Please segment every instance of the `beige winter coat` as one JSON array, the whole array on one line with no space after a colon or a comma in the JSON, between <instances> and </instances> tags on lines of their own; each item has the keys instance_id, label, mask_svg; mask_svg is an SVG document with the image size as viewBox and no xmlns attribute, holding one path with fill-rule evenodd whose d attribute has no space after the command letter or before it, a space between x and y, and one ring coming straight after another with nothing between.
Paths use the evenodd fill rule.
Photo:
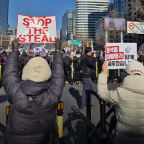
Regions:
<instances>
[{"instance_id":1,"label":"beige winter coat","mask_svg":"<svg viewBox=\"0 0 144 144\"><path fill-rule=\"evenodd\" d=\"M130 75L126 77L125 78L123 83L122 86L113 91L112 90L108 90L107 81L107 74L103 73L101 73L98 78L98 93L101 98L106 101L117 105L118 106L117 113L118 122L117 125L117 133L132 136L144 136L144 75Z\"/></svg>"}]
</instances>

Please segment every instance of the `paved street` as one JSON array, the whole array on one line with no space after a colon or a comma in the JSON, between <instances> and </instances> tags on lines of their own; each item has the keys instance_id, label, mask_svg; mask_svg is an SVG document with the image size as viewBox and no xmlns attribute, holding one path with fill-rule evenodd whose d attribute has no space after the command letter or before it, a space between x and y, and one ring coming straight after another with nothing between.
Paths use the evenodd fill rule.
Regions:
<instances>
[{"instance_id":1,"label":"paved street","mask_svg":"<svg viewBox=\"0 0 144 144\"><path fill-rule=\"evenodd\" d=\"M77 118L73 118L75 119L70 123L68 124L64 130L64 137L66 142L64 143L69 144L86 144L86 126L83 121ZM69 86L64 88L62 96L62 100L64 101L64 121L66 121L69 116L72 112L71 108L73 105L79 108L78 106L79 106L81 98L82 92L82 84L79 86L75 84L73 86L69 85ZM8 105L7 98L6 96L3 88L1 88L0 91L0 121L4 126L6 122L6 106ZM99 104L97 99L93 96L92 97L92 104L93 106L91 110L92 112L92 122L96 125L99 120ZM85 109L82 109L81 112L85 115L86 112ZM96 84L93 85L93 86L96 91ZM109 86L112 88L114 86L110 84Z\"/></svg>"},{"instance_id":2,"label":"paved street","mask_svg":"<svg viewBox=\"0 0 144 144\"><path fill-rule=\"evenodd\" d=\"M76 117L72 122L68 124L68 125L64 130L64 136L65 140L67 140L66 144L86 144L86 126L83 121ZM72 112L71 108L73 105L77 107L77 109L80 103L82 92L82 83L79 87L78 85L68 86L68 87L64 89L62 99L64 102L64 122ZM91 109L92 111L92 119L93 123L97 123L99 119L99 105L98 100L94 97L92 97L92 102L93 108ZM79 110L85 115L86 115L86 113L85 109L81 109L83 110ZM94 88L96 91L96 86L94 83Z\"/></svg>"}]
</instances>

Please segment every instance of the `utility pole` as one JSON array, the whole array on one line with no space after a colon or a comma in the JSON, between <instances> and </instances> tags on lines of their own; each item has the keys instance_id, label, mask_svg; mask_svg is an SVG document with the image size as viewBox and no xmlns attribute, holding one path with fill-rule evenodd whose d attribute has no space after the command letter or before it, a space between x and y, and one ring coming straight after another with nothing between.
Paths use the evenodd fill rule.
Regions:
<instances>
[{"instance_id":1,"label":"utility pole","mask_svg":"<svg viewBox=\"0 0 144 144\"><path fill-rule=\"evenodd\" d=\"M108 40L108 31L106 29L105 34L105 41L107 44Z\"/></svg>"},{"instance_id":2,"label":"utility pole","mask_svg":"<svg viewBox=\"0 0 144 144\"><path fill-rule=\"evenodd\" d=\"M71 45L72 53L73 51L73 45ZM73 39L73 32L72 34L72 41Z\"/></svg>"},{"instance_id":3,"label":"utility pole","mask_svg":"<svg viewBox=\"0 0 144 144\"><path fill-rule=\"evenodd\" d=\"M83 52L84 50L84 30L83 32Z\"/></svg>"},{"instance_id":4,"label":"utility pole","mask_svg":"<svg viewBox=\"0 0 144 144\"><path fill-rule=\"evenodd\" d=\"M1 35L0 42L1 40L0 45L1 47L2 45L2 33Z\"/></svg>"},{"instance_id":5,"label":"utility pole","mask_svg":"<svg viewBox=\"0 0 144 144\"><path fill-rule=\"evenodd\" d=\"M121 32L121 43L123 43L123 32Z\"/></svg>"}]
</instances>

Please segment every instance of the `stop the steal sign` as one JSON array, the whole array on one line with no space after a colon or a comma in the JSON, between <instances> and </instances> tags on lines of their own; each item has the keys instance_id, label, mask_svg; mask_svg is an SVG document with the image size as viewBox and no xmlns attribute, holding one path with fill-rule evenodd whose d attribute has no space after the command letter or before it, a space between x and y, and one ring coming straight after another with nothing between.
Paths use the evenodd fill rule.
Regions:
<instances>
[{"instance_id":1,"label":"stop the steal sign","mask_svg":"<svg viewBox=\"0 0 144 144\"><path fill-rule=\"evenodd\" d=\"M22 43L55 43L55 37L57 37L56 22L56 16L51 16L35 17L20 15L18 15L17 35L17 38L19 38L19 42Z\"/></svg>"}]
</instances>

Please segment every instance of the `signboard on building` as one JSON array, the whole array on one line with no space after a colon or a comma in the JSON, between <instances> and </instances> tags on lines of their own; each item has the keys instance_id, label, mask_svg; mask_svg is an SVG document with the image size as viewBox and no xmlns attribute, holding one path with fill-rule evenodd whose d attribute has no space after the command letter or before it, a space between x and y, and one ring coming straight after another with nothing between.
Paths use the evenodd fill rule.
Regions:
<instances>
[{"instance_id":1,"label":"signboard on building","mask_svg":"<svg viewBox=\"0 0 144 144\"><path fill-rule=\"evenodd\" d=\"M126 64L130 61L135 60L137 60L137 44L135 43L106 43L105 50L105 60L106 60L108 64L108 68L111 69L125 69Z\"/></svg>"},{"instance_id":2,"label":"signboard on building","mask_svg":"<svg viewBox=\"0 0 144 144\"><path fill-rule=\"evenodd\" d=\"M144 34L144 22L139 22L127 21L127 33L140 34Z\"/></svg>"},{"instance_id":3,"label":"signboard on building","mask_svg":"<svg viewBox=\"0 0 144 144\"><path fill-rule=\"evenodd\" d=\"M115 30L120 31L124 31L125 29L125 19L123 18L113 18L105 17L104 20L104 26L105 30L111 31Z\"/></svg>"},{"instance_id":4,"label":"signboard on building","mask_svg":"<svg viewBox=\"0 0 144 144\"><path fill-rule=\"evenodd\" d=\"M22 43L55 43L55 37L57 37L56 24L56 16L51 16L35 17L20 15L18 15L17 35L17 38L19 38L19 42Z\"/></svg>"},{"instance_id":5,"label":"signboard on building","mask_svg":"<svg viewBox=\"0 0 144 144\"><path fill-rule=\"evenodd\" d=\"M71 45L80 45L81 43L81 41L79 40L71 40Z\"/></svg>"}]
</instances>

